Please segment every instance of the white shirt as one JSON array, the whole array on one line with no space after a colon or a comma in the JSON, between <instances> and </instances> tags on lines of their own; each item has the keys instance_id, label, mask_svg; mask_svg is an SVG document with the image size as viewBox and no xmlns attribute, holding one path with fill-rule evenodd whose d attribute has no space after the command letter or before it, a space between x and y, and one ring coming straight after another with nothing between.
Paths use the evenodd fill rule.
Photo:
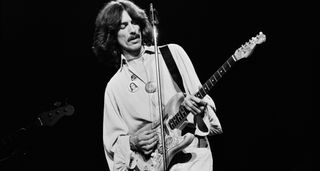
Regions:
<instances>
[{"instance_id":1,"label":"white shirt","mask_svg":"<svg viewBox=\"0 0 320 171\"><path fill-rule=\"evenodd\" d=\"M141 128L146 123L150 123L159 119L158 101L158 97L157 93L148 93L145 89L145 85L150 81L156 84L155 58L154 47L146 47L144 52L140 58L128 61L122 55L121 66L117 73L111 78L106 87L105 94L103 129L103 139L106 156L110 170L126 170L134 167L132 157L133 151L131 151L129 141L129 136ZM187 94L193 94L197 92L201 84L190 60L188 56L180 46L175 44L168 44L169 48L180 72L181 76L183 80L184 88ZM212 170L212 157L210 147L199 149L197 146L198 140L195 138L194 142L185 149L197 154L198 158L204 157L202 161L195 160L198 164L190 162L186 164L179 164L170 170L190 170L202 168ZM222 132L220 123L214 111L215 107L213 100L207 94L204 98L209 106L203 119L210 131L205 133L197 129L195 134L202 136L216 134ZM160 73L161 79L162 101L164 105L177 93L167 67L164 62L160 53L159 55L161 72ZM188 121L193 122L193 114L188 114ZM117 160L114 162L114 155L116 152Z\"/></svg>"}]
</instances>

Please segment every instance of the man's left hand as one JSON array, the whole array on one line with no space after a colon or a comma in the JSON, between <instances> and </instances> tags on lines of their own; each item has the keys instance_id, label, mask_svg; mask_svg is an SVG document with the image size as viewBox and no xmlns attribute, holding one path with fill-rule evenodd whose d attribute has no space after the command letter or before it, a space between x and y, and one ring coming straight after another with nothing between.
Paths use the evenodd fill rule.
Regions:
<instances>
[{"instance_id":1,"label":"man's left hand","mask_svg":"<svg viewBox=\"0 0 320 171\"><path fill-rule=\"evenodd\" d=\"M196 116L199 115L203 116L204 110L206 109L207 105L207 103L201 99L193 95L187 95L182 103L183 106L194 115Z\"/></svg>"}]
</instances>

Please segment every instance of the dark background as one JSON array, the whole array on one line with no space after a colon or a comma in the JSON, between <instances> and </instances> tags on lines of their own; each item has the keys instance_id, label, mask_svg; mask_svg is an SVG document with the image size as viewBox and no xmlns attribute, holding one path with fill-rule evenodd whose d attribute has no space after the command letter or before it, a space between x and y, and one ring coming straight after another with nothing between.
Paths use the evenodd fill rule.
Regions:
<instances>
[{"instance_id":1,"label":"dark background","mask_svg":"<svg viewBox=\"0 0 320 171\"><path fill-rule=\"evenodd\" d=\"M267 2L261 3L242 2L238 3L231 2L219 3L208 1L135 1L140 6L148 11L151 2L158 11L160 20L159 31L159 44L176 43L182 46L189 55L202 82L206 81L240 46L261 31L266 35L267 39L263 44L258 45L251 56L238 62L219 82L210 94L216 103L218 116L225 133L210 138L214 159L214 168L218 171L241 170L278 170L303 171L312 170L312 154L311 141L313 126L310 121L312 116L312 74L314 37L318 36L315 27L315 14L311 4L291 3L283 4ZM53 102L65 100L75 106L75 114L63 117L54 126L34 130L23 144L26 155L15 160L8 160L1 166L7 169L26 170L108 170L102 143L103 98L105 85L113 72L98 62L91 49L95 18L99 10L106 1L102 0L90 1L42 1L6 0L1 2L1 95L0 136L5 137L34 120L42 112L51 110Z\"/></svg>"}]
</instances>

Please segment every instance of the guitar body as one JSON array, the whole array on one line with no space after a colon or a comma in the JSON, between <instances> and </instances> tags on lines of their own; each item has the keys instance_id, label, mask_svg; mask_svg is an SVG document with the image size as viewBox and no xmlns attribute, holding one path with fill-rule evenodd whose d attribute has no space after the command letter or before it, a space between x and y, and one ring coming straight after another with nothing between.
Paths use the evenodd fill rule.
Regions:
<instances>
[{"instance_id":1,"label":"guitar body","mask_svg":"<svg viewBox=\"0 0 320 171\"><path fill-rule=\"evenodd\" d=\"M171 129L168 125L168 120L173 117L173 114L176 114L179 110L179 108L184 99L184 95L181 93L179 93L173 96L165 107L164 113L165 113L164 127L165 131L166 158L167 158L166 162L168 166L169 165L174 156L185 148L192 143L193 139L194 139L194 135L190 133L186 133L185 135L181 136L182 130L188 122L182 122L179 128ZM144 156L143 154L137 153L138 158L137 161L137 170L159 171L163 171L163 163L162 148L161 143L158 143L157 147L153 153L149 156ZM152 129L152 128L156 127L159 137L161 137L161 130L157 121L156 124L149 124L137 131L137 134L143 131Z\"/></svg>"}]
</instances>

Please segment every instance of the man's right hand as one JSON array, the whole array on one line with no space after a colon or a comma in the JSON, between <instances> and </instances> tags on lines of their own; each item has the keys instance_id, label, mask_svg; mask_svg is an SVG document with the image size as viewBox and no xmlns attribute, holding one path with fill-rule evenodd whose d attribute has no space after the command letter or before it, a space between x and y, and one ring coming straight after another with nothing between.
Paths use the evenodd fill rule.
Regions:
<instances>
[{"instance_id":1,"label":"man's right hand","mask_svg":"<svg viewBox=\"0 0 320 171\"><path fill-rule=\"evenodd\" d=\"M148 155L152 153L154 149L155 145L157 145L159 138L157 134L156 129L152 129L154 130L150 130L144 131L136 135L134 135L130 136L129 140L130 142L130 146L132 150L137 150L141 152L146 155Z\"/></svg>"}]
</instances>

